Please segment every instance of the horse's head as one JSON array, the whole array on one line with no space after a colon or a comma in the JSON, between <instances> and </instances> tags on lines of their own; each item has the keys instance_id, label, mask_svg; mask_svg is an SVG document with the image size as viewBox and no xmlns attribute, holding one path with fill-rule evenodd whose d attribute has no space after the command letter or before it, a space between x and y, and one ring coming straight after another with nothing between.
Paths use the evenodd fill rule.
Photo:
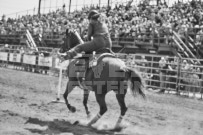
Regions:
<instances>
[{"instance_id":1,"label":"horse's head","mask_svg":"<svg viewBox=\"0 0 203 135\"><path fill-rule=\"evenodd\" d=\"M76 30L72 30L68 29L66 31L66 35L65 39L64 44L63 43L59 50L59 53L64 53L68 51L70 49L74 47L79 44L83 43L83 42L80 36Z\"/></svg>"}]
</instances>

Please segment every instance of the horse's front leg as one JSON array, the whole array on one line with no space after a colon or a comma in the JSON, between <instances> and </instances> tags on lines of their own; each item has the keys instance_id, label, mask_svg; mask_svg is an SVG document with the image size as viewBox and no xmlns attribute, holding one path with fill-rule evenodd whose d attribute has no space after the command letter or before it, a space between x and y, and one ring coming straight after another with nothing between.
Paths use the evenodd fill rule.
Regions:
<instances>
[{"instance_id":1,"label":"horse's front leg","mask_svg":"<svg viewBox=\"0 0 203 135\"><path fill-rule=\"evenodd\" d=\"M67 98L69 93L72 91L75 85L73 84L77 81L73 81L69 80L66 87L65 93L63 95L64 99L68 109L72 112L74 113L76 110L76 108L75 107L70 105L70 103L69 103Z\"/></svg>"}]
</instances>

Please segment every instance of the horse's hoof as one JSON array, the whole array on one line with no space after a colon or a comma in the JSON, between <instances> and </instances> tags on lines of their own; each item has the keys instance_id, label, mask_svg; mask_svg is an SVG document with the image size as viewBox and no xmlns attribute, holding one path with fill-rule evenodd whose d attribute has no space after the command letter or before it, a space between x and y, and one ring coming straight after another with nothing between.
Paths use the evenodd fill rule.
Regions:
<instances>
[{"instance_id":1,"label":"horse's hoof","mask_svg":"<svg viewBox=\"0 0 203 135\"><path fill-rule=\"evenodd\" d=\"M119 132L120 131L124 128L123 127L119 125L115 125L114 130L115 131Z\"/></svg>"},{"instance_id":2,"label":"horse's hoof","mask_svg":"<svg viewBox=\"0 0 203 135\"><path fill-rule=\"evenodd\" d=\"M76 111L76 108L74 106L70 106L69 110L73 113L77 112Z\"/></svg>"},{"instance_id":3,"label":"horse's hoof","mask_svg":"<svg viewBox=\"0 0 203 135\"><path fill-rule=\"evenodd\" d=\"M89 123L86 124L87 127L91 127L93 125Z\"/></svg>"},{"instance_id":4,"label":"horse's hoof","mask_svg":"<svg viewBox=\"0 0 203 135\"><path fill-rule=\"evenodd\" d=\"M88 114L87 112L87 117L88 119L92 117L90 116L92 116L90 112Z\"/></svg>"},{"instance_id":5,"label":"horse's hoof","mask_svg":"<svg viewBox=\"0 0 203 135\"><path fill-rule=\"evenodd\" d=\"M76 121L72 124L74 125L78 125L79 123L79 121Z\"/></svg>"},{"instance_id":6,"label":"horse's hoof","mask_svg":"<svg viewBox=\"0 0 203 135\"><path fill-rule=\"evenodd\" d=\"M88 126L86 121L78 120L74 122L73 125Z\"/></svg>"}]
</instances>

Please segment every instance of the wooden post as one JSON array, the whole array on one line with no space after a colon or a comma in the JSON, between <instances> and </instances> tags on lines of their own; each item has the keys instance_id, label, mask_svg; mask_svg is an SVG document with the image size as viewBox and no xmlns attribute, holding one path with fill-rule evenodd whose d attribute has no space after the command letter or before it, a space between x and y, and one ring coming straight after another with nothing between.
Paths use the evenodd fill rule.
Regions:
<instances>
[{"instance_id":1,"label":"wooden post","mask_svg":"<svg viewBox=\"0 0 203 135\"><path fill-rule=\"evenodd\" d=\"M110 0L108 0L107 11L107 15L109 13L110 5Z\"/></svg>"},{"instance_id":2,"label":"wooden post","mask_svg":"<svg viewBox=\"0 0 203 135\"><path fill-rule=\"evenodd\" d=\"M59 73L59 78L58 89L57 96L57 100L60 100L61 87L62 79L62 70L63 70L61 66Z\"/></svg>"},{"instance_id":3,"label":"wooden post","mask_svg":"<svg viewBox=\"0 0 203 135\"><path fill-rule=\"evenodd\" d=\"M39 18L40 17L40 13L41 5L41 0L39 0L38 13Z\"/></svg>"},{"instance_id":4,"label":"wooden post","mask_svg":"<svg viewBox=\"0 0 203 135\"><path fill-rule=\"evenodd\" d=\"M151 70L150 71L150 76L151 76L153 72L152 71L153 66L154 62L154 56L153 54L152 59L150 63ZM152 79L150 77L150 87L152 84Z\"/></svg>"},{"instance_id":5,"label":"wooden post","mask_svg":"<svg viewBox=\"0 0 203 135\"><path fill-rule=\"evenodd\" d=\"M178 64L177 75L176 85L176 89L177 95L180 95L179 86L180 82L180 78L181 70L180 71L181 67L181 58L179 56L178 60Z\"/></svg>"},{"instance_id":6,"label":"wooden post","mask_svg":"<svg viewBox=\"0 0 203 135\"><path fill-rule=\"evenodd\" d=\"M101 10L101 0L99 0L99 7Z\"/></svg>"},{"instance_id":7,"label":"wooden post","mask_svg":"<svg viewBox=\"0 0 203 135\"><path fill-rule=\"evenodd\" d=\"M62 73L63 69L64 68L60 67L59 75L59 79L57 92L57 96L56 100L53 100L52 103L64 103L63 99L61 102L60 97L61 91L62 77Z\"/></svg>"},{"instance_id":8,"label":"wooden post","mask_svg":"<svg viewBox=\"0 0 203 135\"><path fill-rule=\"evenodd\" d=\"M71 0L69 0L69 13L70 15L71 7Z\"/></svg>"},{"instance_id":9,"label":"wooden post","mask_svg":"<svg viewBox=\"0 0 203 135\"><path fill-rule=\"evenodd\" d=\"M200 86L201 92L200 90L201 98L199 99L203 99L203 74L201 74L201 88Z\"/></svg>"}]
</instances>

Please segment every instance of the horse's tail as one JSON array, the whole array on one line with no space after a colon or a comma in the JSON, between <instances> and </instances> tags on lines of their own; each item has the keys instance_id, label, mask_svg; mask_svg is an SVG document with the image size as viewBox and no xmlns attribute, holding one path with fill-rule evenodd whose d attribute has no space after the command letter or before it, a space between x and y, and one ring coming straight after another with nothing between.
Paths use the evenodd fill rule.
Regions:
<instances>
[{"instance_id":1,"label":"horse's tail","mask_svg":"<svg viewBox=\"0 0 203 135\"><path fill-rule=\"evenodd\" d=\"M145 84L141 76L137 70L135 69L130 68L128 67L126 71L127 75L127 79L129 80L130 84L130 88L132 92L132 94L135 98L136 94L137 93L143 97L144 98L146 97L144 92L143 91L143 90L145 86Z\"/></svg>"}]
</instances>

